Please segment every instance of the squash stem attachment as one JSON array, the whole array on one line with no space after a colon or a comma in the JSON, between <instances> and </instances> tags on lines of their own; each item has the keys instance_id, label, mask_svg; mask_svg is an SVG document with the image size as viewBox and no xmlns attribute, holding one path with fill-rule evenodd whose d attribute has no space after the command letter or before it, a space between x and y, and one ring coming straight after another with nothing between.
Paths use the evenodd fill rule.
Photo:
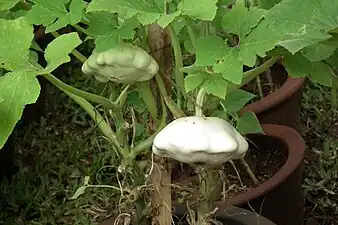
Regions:
<instances>
[{"instance_id":1,"label":"squash stem attachment","mask_svg":"<svg viewBox=\"0 0 338 225\"><path fill-rule=\"evenodd\" d=\"M178 107L177 106L168 95L168 94L163 81L160 75L158 73L155 77L157 85L164 100L164 101L171 112L175 118L185 117L185 113Z\"/></svg>"},{"instance_id":2,"label":"squash stem attachment","mask_svg":"<svg viewBox=\"0 0 338 225\"><path fill-rule=\"evenodd\" d=\"M159 125L158 114L157 104L154 96L149 86L149 82L140 82L138 86L138 89L141 97L146 105L151 116L155 122L157 126Z\"/></svg>"},{"instance_id":3,"label":"squash stem attachment","mask_svg":"<svg viewBox=\"0 0 338 225\"><path fill-rule=\"evenodd\" d=\"M203 116L203 107L204 97L206 93L205 89L204 87L200 89L197 95L196 102L195 111L195 115L198 116Z\"/></svg>"},{"instance_id":4,"label":"squash stem attachment","mask_svg":"<svg viewBox=\"0 0 338 225\"><path fill-rule=\"evenodd\" d=\"M83 91L79 89L73 87L63 82L51 74L44 74L43 76L49 81L56 86L61 89L68 92L80 97L96 103L99 104L100 104L104 107L113 111L114 111L118 108L118 104L115 102L113 102L108 99L101 96Z\"/></svg>"},{"instance_id":5,"label":"squash stem attachment","mask_svg":"<svg viewBox=\"0 0 338 225\"><path fill-rule=\"evenodd\" d=\"M120 94L117 99L114 103L118 105L119 105L120 109L123 106L127 98L128 91L131 85L129 84L127 85L126 85Z\"/></svg>"},{"instance_id":6,"label":"squash stem attachment","mask_svg":"<svg viewBox=\"0 0 338 225\"><path fill-rule=\"evenodd\" d=\"M63 91L71 98L81 106L90 116L96 123L97 125L108 140L115 146L121 156L122 154L123 156L127 154L127 151L123 148L121 146L114 132L98 111L85 99L74 94L66 90L59 87L62 91Z\"/></svg>"},{"instance_id":7,"label":"squash stem attachment","mask_svg":"<svg viewBox=\"0 0 338 225\"><path fill-rule=\"evenodd\" d=\"M92 35L87 31L88 30L76 24L73 24L75 25L71 25L78 31L81 32L86 35L90 37L92 37Z\"/></svg>"},{"instance_id":8,"label":"squash stem attachment","mask_svg":"<svg viewBox=\"0 0 338 225\"><path fill-rule=\"evenodd\" d=\"M162 115L161 120L157 129L154 134L153 134L145 140L141 142L137 145L131 149L132 158L134 158L138 155L142 154L143 152L143 151L147 150L152 146L155 136L166 126L166 122L168 114L164 100L163 96L161 99L162 109Z\"/></svg>"},{"instance_id":9,"label":"squash stem attachment","mask_svg":"<svg viewBox=\"0 0 338 225\"><path fill-rule=\"evenodd\" d=\"M175 73L174 71L176 81L177 89L177 104L180 109L182 106L182 97L183 97L181 92L185 92L184 83L184 76L182 71L181 73L181 70L183 67L182 53L181 50L179 39L172 26L169 25L168 28L169 33L171 38L171 42L173 47L174 52L175 64Z\"/></svg>"}]
</instances>

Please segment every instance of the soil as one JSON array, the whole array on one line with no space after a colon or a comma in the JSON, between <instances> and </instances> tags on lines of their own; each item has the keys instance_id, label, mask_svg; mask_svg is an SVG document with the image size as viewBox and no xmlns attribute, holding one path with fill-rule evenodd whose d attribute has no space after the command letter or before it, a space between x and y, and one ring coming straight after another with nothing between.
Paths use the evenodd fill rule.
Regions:
<instances>
[{"instance_id":1,"label":"soil","mask_svg":"<svg viewBox=\"0 0 338 225\"><path fill-rule=\"evenodd\" d=\"M260 183L262 183L273 176L283 166L287 159L287 151L285 145L278 143L272 144L271 142L279 141L271 137L264 137L271 140L266 140L266 142L270 142L269 146L272 146L266 149L253 145L255 144L250 144L249 152L246 157L246 161L249 165ZM250 178L240 162L235 162L235 165L240 175L240 180L238 177L231 163L224 164L221 171L223 175L221 179L224 181L225 187L219 197L220 200L225 200L242 193L246 192L247 190L256 186ZM172 181L174 185L173 194L173 199L179 200L184 197L185 199L189 194L195 195L199 183L198 178L193 168L186 164L181 164L175 163L173 167L172 172Z\"/></svg>"}]
</instances>

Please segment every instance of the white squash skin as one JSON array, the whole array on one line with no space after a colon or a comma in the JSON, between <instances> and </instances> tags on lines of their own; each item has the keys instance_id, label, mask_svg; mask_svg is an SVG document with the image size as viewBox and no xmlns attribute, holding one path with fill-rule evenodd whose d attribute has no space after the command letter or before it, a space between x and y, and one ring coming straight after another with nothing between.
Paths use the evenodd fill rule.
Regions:
<instances>
[{"instance_id":1,"label":"white squash skin","mask_svg":"<svg viewBox=\"0 0 338 225\"><path fill-rule=\"evenodd\" d=\"M154 154L165 157L169 157L187 164L202 162L211 165L218 165L235 159L239 159L244 157L248 149L248 144L244 137L230 124L225 120L215 117L190 116L177 119L169 124L155 137L152 149Z\"/></svg>"},{"instance_id":2,"label":"white squash skin","mask_svg":"<svg viewBox=\"0 0 338 225\"><path fill-rule=\"evenodd\" d=\"M82 68L83 73L88 75L92 75L98 80L105 83L111 81L118 83L123 83L128 84L145 81L152 79L159 71L159 67L155 59L140 47L125 43L107 51L99 53L93 53L83 65Z\"/></svg>"}]
</instances>

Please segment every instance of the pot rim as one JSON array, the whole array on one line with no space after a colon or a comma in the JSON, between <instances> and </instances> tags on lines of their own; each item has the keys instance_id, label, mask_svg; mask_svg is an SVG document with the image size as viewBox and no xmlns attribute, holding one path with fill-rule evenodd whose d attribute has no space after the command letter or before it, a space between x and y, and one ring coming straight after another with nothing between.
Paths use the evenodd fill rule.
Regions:
<instances>
[{"instance_id":1,"label":"pot rim","mask_svg":"<svg viewBox=\"0 0 338 225\"><path fill-rule=\"evenodd\" d=\"M232 198L225 200L225 202L221 201L216 201L217 205L221 205L228 206L245 204L246 203L260 197L276 188L288 178L293 172L299 168L303 161L305 154L305 142L301 135L295 130L289 127L284 126L275 124L262 124L262 127L265 134L266 135L278 138L278 139L283 140L287 147L288 153L288 157L284 165L274 175L264 182L256 187L250 189L246 192L240 194Z\"/></svg>"},{"instance_id":2,"label":"pot rim","mask_svg":"<svg viewBox=\"0 0 338 225\"><path fill-rule=\"evenodd\" d=\"M215 216L221 219L224 218L228 218L236 222L247 225L252 225L254 221L255 223L253 224L265 225L276 225L275 223L264 217L246 209L240 207L232 206L227 208L219 207L215 214ZM175 210L173 216L181 216L187 213L187 209L183 204L175 206Z\"/></svg>"},{"instance_id":3,"label":"pot rim","mask_svg":"<svg viewBox=\"0 0 338 225\"><path fill-rule=\"evenodd\" d=\"M246 112L251 111L257 114L268 110L279 104L289 98L302 87L305 80L305 78L293 78L288 76L287 80L285 82L279 89L272 93L266 96L262 99L245 106L240 112L240 114L242 114Z\"/></svg>"}]
</instances>

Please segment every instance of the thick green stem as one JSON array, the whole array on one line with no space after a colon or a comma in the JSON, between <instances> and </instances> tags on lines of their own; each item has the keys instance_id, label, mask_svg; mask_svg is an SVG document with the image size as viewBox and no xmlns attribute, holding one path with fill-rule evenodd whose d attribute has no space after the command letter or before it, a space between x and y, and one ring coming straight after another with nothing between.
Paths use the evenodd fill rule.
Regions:
<instances>
[{"instance_id":1,"label":"thick green stem","mask_svg":"<svg viewBox=\"0 0 338 225\"><path fill-rule=\"evenodd\" d=\"M81 106L90 116L96 123L97 125L105 136L117 149L120 155L126 156L127 152L127 151L121 147L120 143L118 141L114 132L109 125L104 119L101 115L88 101L83 98L76 95L65 90L61 88L59 88L63 91L71 98Z\"/></svg>"},{"instance_id":2,"label":"thick green stem","mask_svg":"<svg viewBox=\"0 0 338 225\"><path fill-rule=\"evenodd\" d=\"M117 104L118 104L120 109L123 108L124 105L127 98L128 93L128 89L129 89L131 85L129 84L125 86L125 87L120 94L115 102Z\"/></svg>"},{"instance_id":3,"label":"thick green stem","mask_svg":"<svg viewBox=\"0 0 338 225\"><path fill-rule=\"evenodd\" d=\"M210 25L211 25L209 21L202 21L200 32L200 37L207 36L209 36L210 32Z\"/></svg>"},{"instance_id":4,"label":"thick green stem","mask_svg":"<svg viewBox=\"0 0 338 225\"><path fill-rule=\"evenodd\" d=\"M83 63L88 59L78 51L75 49L71 52L72 54L72 55L78 59L81 63ZM52 35L56 38L60 36L61 35L56 32L51 32Z\"/></svg>"},{"instance_id":5,"label":"thick green stem","mask_svg":"<svg viewBox=\"0 0 338 225\"><path fill-rule=\"evenodd\" d=\"M178 93L177 100L177 104L180 109L182 106L182 93L180 92L185 92L184 83L184 76L182 71L181 73L181 70L183 67L182 53L181 50L179 39L173 28L169 24L168 28L170 35L171 39L171 43L173 47L174 52L175 64L175 76L177 88L177 95Z\"/></svg>"},{"instance_id":6,"label":"thick green stem","mask_svg":"<svg viewBox=\"0 0 338 225\"><path fill-rule=\"evenodd\" d=\"M334 77L333 80L331 88L331 100L332 106L336 108L338 104L337 101L337 91L338 83L338 79Z\"/></svg>"},{"instance_id":7,"label":"thick green stem","mask_svg":"<svg viewBox=\"0 0 338 225\"><path fill-rule=\"evenodd\" d=\"M201 196L200 197L204 199L198 203L197 212L197 224L204 224L202 225L208 224L208 220L207 216L214 210L213 206L216 201L221 190L221 184L218 169L217 167L211 167L208 166L203 168L199 171L200 181L200 187L199 191Z\"/></svg>"},{"instance_id":8,"label":"thick green stem","mask_svg":"<svg viewBox=\"0 0 338 225\"><path fill-rule=\"evenodd\" d=\"M158 112L156 100L149 86L149 82L142 82L138 84L139 89L138 89L141 96L141 97L146 105L151 116L155 122L157 126L159 125L158 114Z\"/></svg>"},{"instance_id":9,"label":"thick green stem","mask_svg":"<svg viewBox=\"0 0 338 225\"><path fill-rule=\"evenodd\" d=\"M155 137L166 125L167 116L168 116L165 104L163 98L161 99L162 107L162 115L161 120L157 129L154 134L153 134L145 140L144 140L133 148L131 149L132 157L133 158L134 158L138 155L142 154L144 151L149 149L152 145L153 141Z\"/></svg>"},{"instance_id":10,"label":"thick green stem","mask_svg":"<svg viewBox=\"0 0 338 225\"><path fill-rule=\"evenodd\" d=\"M125 127L125 125L123 115L121 109L119 109L114 112L115 113L111 112L110 114L114 121L114 122L116 129L116 137L117 139L120 143L123 148L127 148L125 147L128 146L126 135L126 131L129 129Z\"/></svg>"},{"instance_id":11,"label":"thick green stem","mask_svg":"<svg viewBox=\"0 0 338 225\"><path fill-rule=\"evenodd\" d=\"M110 99L105 98L101 96L83 91L66 84L51 74L44 74L43 76L53 84L61 89L65 90L66 91L93 102L100 104L104 107L108 109L112 109L114 111L118 108L118 104L109 100Z\"/></svg>"},{"instance_id":12,"label":"thick green stem","mask_svg":"<svg viewBox=\"0 0 338 225\"><path fill-rule=\"evenodd\" d=\"M256 80L258 92L260 99L263 99L264 97L264 96L261 83L260 76L256 76Z\"/></svg>"},{"instance_id":13,"label":"thick green stem","mask_svg":"<svg viewBox=\"0 0 338 225\"><path fill-rule=\"evenodd\" d=\"M206 93L205 88L201 88L198 93L197 96L196 100L195 113L196 116L203 116L203 107L204 97Z\"/></svg>"},{"instance_id":14,"label":"thick green stem","mask_svg":"<svg viewBox=\"0 0 338 225\"><path fill-rule=\"evenodd\" d=\"M243 80L241 85L237 85L232 83L229 83L227 91L230 92L239 88L244 85L248 83L252 80L257 76L264 72L272 66L278 61L280 57L272 57L261 65L251 70L247 71L243 73Z\"/></svg>"},{"instance_id":15,"label":"thick green stem","mask_svg":"<svg viewBox=\"0 0 338 225\"><path fill-rule=\"evenodd\" d=\"M197 35L194 30L193 28L193 24L191 19L188 17L186 17L185 22L190 38L195 49L196 51L196 47Z\"/></svg>"},{"instance_id":16,"label":"thick green stem","mask_svg":"<svg viewBox=\"0 0 338 225\"><path fill-rule=\"evenodd\" d=\"M168 95L167 91L165 87L165 85L160 75L158 73L155 77L157 84L158 87L165 102L167 106L175 118L185 117L185 115L183 111L176 105Z\"/></svg>"},{"instance_id":17,"label":"thick green stem","mask_svg":"<svg viewBox=\"0 0 338 225\"><path fill-rule=\"evenodd\" d=\"M78 31L81 32L86 35L88 36L92 36L86 29L76 24L73 24L75 25L71 25Z\"/></svg>"}]
</instances>

